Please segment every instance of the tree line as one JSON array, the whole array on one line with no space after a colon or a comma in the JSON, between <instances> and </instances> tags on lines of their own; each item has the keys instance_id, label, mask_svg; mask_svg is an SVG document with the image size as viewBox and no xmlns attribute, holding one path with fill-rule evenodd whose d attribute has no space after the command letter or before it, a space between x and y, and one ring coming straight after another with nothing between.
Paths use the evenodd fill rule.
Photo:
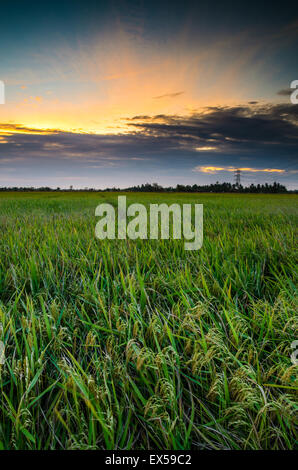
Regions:
<instances>
[{"instance_id":1,"label":"tree line","mask_svg":"<svg viewBox=\"0 0 298 470\"><path fill-rule=\"evenodd\" d=\"M74 189L72 186L68 189L44 187L0 187L0 191L23 192L33 191L40 192L52 192L59 191L80 192L84 191L95 192L170 192L193 193L203 192L226 193L285 193L292 192L297 193L297 190L292 191L288 191L285 186L277 182L270 184L267 183L263 184L252 184L248 186L243 186L225 182L221 183L217 182L215 184L203 185L184 185L178 184L174 187L171 186L167 187L163 187L156 183L148 183L124 188L115 188L117 187L102 189L89 188L79 189Z\"/></svg>"}]
</instances>

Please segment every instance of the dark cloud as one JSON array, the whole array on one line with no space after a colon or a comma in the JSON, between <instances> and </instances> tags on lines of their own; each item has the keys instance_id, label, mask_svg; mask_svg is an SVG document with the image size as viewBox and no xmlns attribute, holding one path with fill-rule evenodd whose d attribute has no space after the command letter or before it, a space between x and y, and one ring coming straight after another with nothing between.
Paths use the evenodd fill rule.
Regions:
<instances>
[{"instance_id":1,"label":"dark cloud","mask_svg":"<svg viewBox=\"0 0 298 470\"><path fill-rule=\"evenodd\" d=\"M200 165L227 165L258 168L283 168L291 171L297 167L298 142L298 106L287 104L222 107L209 107L191 115L185 116L171 115L137 116L126 121L131 129L131 133L99 135L75 132L65 132L57 130L41 131L20 126L16 124L5 123L0 125L4 131L0 139L0 186L4 168L11 171L15 168L21 174L33 174L39 171L40 175L62 172L67 177L70 170L75 174L86 178L94 176L94 172L98 171L102 176L108 171L118 171L117 178L129 171L128 177L143 170L143 176L174 172L178 176Z\"/></svg>"},{"instance_id":2,"label":"dark cloud","mask_svg":"<svg viewBox=\"0 0 298 470\"><path fill-rule=\"evenodd\" d=\"M158 115L153 116L147 115L137 115L131 118L123 118L124 120L129 121L141 121L148 120L152 121L162 119L166 119L170 116L164 114L160 114Z\"/></svg>"},{"instance_id":3,"label":"dark cloud","mask_svg":"<svg viewBox=\"0 0 298 470\"><path fill-rule=\"evenodd\" d=\"M282 89L278 91L277 94L277 95L282 96L286 96L286 97L291 95L293 92L293 90L291 89Z\"/></svg>"},{"instance_id":4,"label":"dark cloud","mask_svg":"<svg viewBox=\"0 0 298 470\"><path fill-rule=\"evenodd\" d=\"M216 145L219 150L230 149L241 151L278 147L281 151L290 150L298 151L298 107L290 104L280 104L255 107L246 106L226 107L209 107L200 113L196 113L191 116L155 116L149 120L130 122L131 126L141 129L143 133L157 139L167 139L173 143L191 146L198 145Z\"/></svg>"},{"instance_id":5,"label":"dark cloud","mask_svg":"<svg viewBox=\"0 0 298 470\"><path fill-rule=\"evenodd\" d=\"M16 124L0 124L1 129L7 129L9 135L5 134L0 145L0 157L14 154L19 155L57 155L61 158L81 158L96 157L100 159L111 158L121 158L142 154L158 155L165 152L194 152L201 147L215 147L218 151L223 153L228 151L250 153L266 149L278 151L283 154L298 152L298 106L286 104L260 106L210 107L189 116L170 115L136 116L126 122L131 128L131 133L111 135L102 135L61 131L57 130L42 130L26 128Z\"/></svg>"}]
</instances>

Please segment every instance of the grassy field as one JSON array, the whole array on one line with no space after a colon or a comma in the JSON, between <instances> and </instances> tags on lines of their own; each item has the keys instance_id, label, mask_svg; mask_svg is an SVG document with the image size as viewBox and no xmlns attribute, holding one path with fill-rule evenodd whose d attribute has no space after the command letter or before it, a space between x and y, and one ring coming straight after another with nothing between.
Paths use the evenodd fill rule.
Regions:
<instances>
[{"instance_id":1,"label":"grassy field","mask_svg":"<svg viewBox=\"0 0 298 470\"><path fill-rule=\"evenodd\" d=\"M298 197L294 195L128 194L128 202L155 203L161 202L204 203L204 243L201 251L185 251L183 241L163 241L97 240L94 235L96 220L94 210L100 202L117 202L117 193L0 193L0 338L5 344L5 363L0 366L0 449L295 449L295 412L297 418L297 367L291 363L291 343L297 339L297 298L295 292L296 279Z\"/></svg>"}]
</instances>

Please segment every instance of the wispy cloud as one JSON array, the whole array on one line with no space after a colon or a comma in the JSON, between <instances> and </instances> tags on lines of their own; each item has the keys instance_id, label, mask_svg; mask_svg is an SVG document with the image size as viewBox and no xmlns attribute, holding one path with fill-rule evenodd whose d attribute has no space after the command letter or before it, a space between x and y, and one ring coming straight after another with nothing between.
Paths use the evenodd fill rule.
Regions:
<instances>
[{"instance_id":1,"label":"wispy cloud","mask_svg":"<svg viewBox=\"0 0 298 470\"><path fill-rule=\"evenodd\" d=\"M169 93L157 96L152 97L155 99L169 98L173 98L181 95L185 93L184 91L180 91L180 92Z\"/></svg>"},{"instance_id":2,"label":"wispy cloud","mask_svg":"<svg viewBox=\"0 0 298 470\"><path fill-rule=\"evenodd\" d=\"M60 131L53 129L41 129L32 127L28 127L20 124L12 123L1 123L0 121L0 135L11 135L19 133L22 134L31 134L29 135L38 134L45 134L43 135L54 134Z\"/></svg>"},{"instance_id":3,"label":"wispy cloud","mask_svg":"<svg viewBox=\"0 0 298 470\"><path fill-rule=\"evenodd\" d=\"M199 152L209 152L216 151L217 149L217 147L211 146L202 146L200 147L195 147L195 150Z\"/></svg>"}]
</instances>

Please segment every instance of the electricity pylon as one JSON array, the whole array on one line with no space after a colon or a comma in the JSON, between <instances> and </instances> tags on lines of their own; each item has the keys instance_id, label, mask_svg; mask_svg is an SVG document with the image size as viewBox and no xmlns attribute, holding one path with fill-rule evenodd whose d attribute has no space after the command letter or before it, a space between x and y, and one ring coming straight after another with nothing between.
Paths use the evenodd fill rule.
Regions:
<instances>
[{"instance_id":1,"label":"electricity pylon","mask_svg":"<svg viewBox=\"0 0 298 470\"><path fill-rule=\"evenodd\" d=\"M240 169L236 169L234 172L235 182L237 188L239 188L241 183L241 171Z\"/></svg>"}]
</instances>

